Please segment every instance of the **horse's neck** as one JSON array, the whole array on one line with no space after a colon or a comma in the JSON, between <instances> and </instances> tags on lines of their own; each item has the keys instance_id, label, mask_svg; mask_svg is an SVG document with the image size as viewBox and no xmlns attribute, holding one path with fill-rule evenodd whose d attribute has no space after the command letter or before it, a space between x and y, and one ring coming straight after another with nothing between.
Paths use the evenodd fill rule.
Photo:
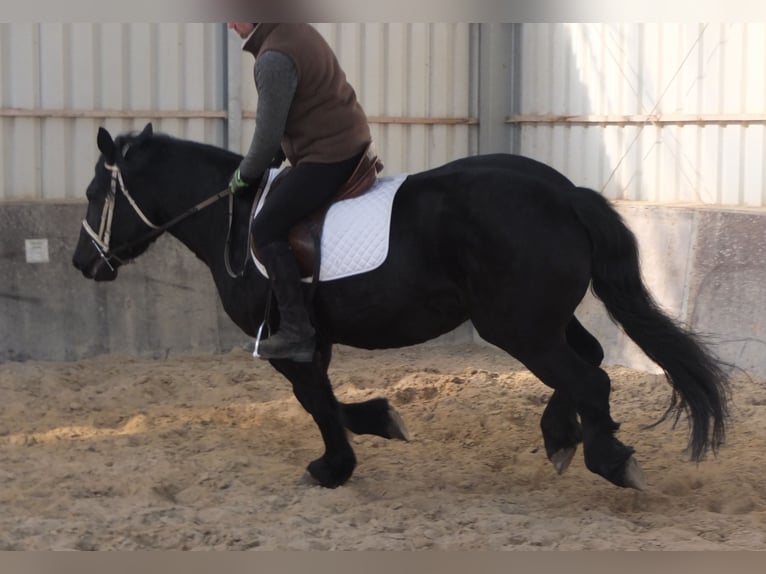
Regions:
<instances>
[{"instance_id":1,"label":"horse's neck","mask_svg":"<svg viewBox=\"0 0 766 574\"><path fill-rule=\"evenodd\" d=\"M210 270L227 313L242 327L243 318L238 315L246 311L242 303L246 299L251 312L259 312L260 304L264 303L268 282L256 273L245 279L234 279L227 272L224 257L229 220L228 195L181 221L167 231L195 254ZM159 173L170 174L167 182L157 179L154 193L163 198L163 219L167 221L183 213L191 207L213 196L227 186L229 174L228 169L235 170L237 164L221 166L218 158L208 158L205 152L185 159L184 165L165 165L157 167ZM232 264L237 272L241 268L246 251L247 225L250 212L250 198L238 196L235 200L235 214L231 248ZM182 154L166 154L177 157Z\"/></svg>"},{"instance_id":2,"label":"horse's neck","mask_svg":"<svg viewBox=\"0 0 766 574\"><path fill-rule=\"evenodd\" d=\"M227 217L226 211L222 205L216 204L200 211L169 229L168 233L176 238L188 248L212 270L216 265L218 257L223 255L223 242L220 237L221 220Z\"/></svg>"},{"instance_id":3,"label":"horse's neck","mask_svg":"<svg viewBox=\"0 0 766 574\"><path fill-rule=\"evenodd\" d=\"M230 223L229 216L229 198L225 196L211 205L204 208L169 229L168 232L181 242L214 271L220 266L224 264L224 251ZM245 228L250 208L246 200L237 199L234 207L236 215L231 232L231 241L245 242L246 234ZM187 199L185 206L177 202L173 209L179 214L188 209L193 205L212 196L220 190L214 190L206 195L195 194ZM232 248L242 249L239 244L233 244Z\"/></svg>"},{"instance_id":4,"label":"horse's neck","mask_svg":"<svg viewBox=\"0 0 766 574\"><path fill-rule=\"evenodd\" d=\"M192 215L167 231L183 244L208 266L220 291L228 290L231 282L239 282L243 280L232 278L227 271L225 260L225 250L229 249L232 267L235 272L240 270L246 258L247 252L247 224L251 207L251 198L236 198L234 205L235 216L231 225L231 245L227 248L226 241L229 230L229 198L226 196L209 206ZM172 209L173 213L165 214L171 217L182 213L190 207L216 194L220 189L206 190L193 189L194 183L190 182L187 190L181 190L180 195L187 191L189 197L183 197L169 203L168 212Z\"/></svg>"},{"instance_id":5,"label":"horse's neck","mask_svg":"<svg viewBox=\"0 0 766 574\"><path fill-rule=\"evenodd\" d=\"M182 214L192 207L213 196L227 186L227 166L220 166L220 158L210 157L193 147L188 149L172 147L165 141L164 147L155 152L157 158L164 157L155 164L154 169L158 177L152 179L154 197L161 198L162 219L168 221ZM209 266L214 267L217 258L221 256L228 220L227 197L189 216L170 228L168 232L179 240ZM184 143L175 143L176 147Z\"/></svg>"}]
</instances>

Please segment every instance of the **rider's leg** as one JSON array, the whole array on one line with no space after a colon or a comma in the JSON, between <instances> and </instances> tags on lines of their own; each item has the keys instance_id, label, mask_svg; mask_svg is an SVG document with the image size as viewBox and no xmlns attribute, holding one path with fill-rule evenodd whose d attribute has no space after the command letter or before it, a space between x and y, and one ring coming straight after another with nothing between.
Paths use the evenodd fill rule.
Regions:
<instances>
[{"instance_id":1,"label":"rider's leg","mask_svg":"<svg viewBox=\"0 0 766 574\"><path fill-rule=\"evenodd\" d=\"M362 156L356 156L348 160L333 164L300 163L293 167L270 196L253 222L251 230L253 241L262 259L270 278L280 314L280 325L278 331L259 344L259 355L266 359L292 359L298 361L311 361L314 353L314 332L306 307L297 263L287 243L288 234L291 227L328 203L338 190L348 179Z\"/></svg>"}]
</instances>

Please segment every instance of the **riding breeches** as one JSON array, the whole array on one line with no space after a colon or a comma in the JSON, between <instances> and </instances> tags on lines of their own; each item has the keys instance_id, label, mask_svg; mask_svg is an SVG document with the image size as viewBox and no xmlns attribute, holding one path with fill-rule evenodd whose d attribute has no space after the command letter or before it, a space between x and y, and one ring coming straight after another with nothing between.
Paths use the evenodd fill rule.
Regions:
<instances>
[{"instance_id":1,"label":"riding breeches","mask_svg":"<svg viewBox=\"0 0 766 574\"><path fill-rule=\"evenodd\" d=\"M269 196L252 224L251 235L256 246L263 247L278 241L287 241L289 230L296 224L330 202L332 198L350 177L361 159L361 153L341 162L327 164L313 163L300 163L292 167Z\"/></svg>"}]
</instances>

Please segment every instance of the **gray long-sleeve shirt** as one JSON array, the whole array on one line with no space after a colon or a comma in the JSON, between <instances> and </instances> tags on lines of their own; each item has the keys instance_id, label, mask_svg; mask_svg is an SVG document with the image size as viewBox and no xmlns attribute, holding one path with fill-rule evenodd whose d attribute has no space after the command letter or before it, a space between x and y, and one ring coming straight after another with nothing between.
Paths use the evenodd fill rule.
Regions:
<instances>
[{"instance_id":1,"label":"gray long-sleeve shirt","mask_svg":"<svg viewBox=\"0 0 766 574\"><path fill-rule=\"evenodd\" d=\"M255 82L258 93L258 103L256 111L256 129L249 150L240 164L240 174L245 181L254 181L261 177L280 148L286 125L288 116L298 83L298 74L292 59L281 51L269 50L262 53L255 63Z\"/></svg>"}]
</instances>

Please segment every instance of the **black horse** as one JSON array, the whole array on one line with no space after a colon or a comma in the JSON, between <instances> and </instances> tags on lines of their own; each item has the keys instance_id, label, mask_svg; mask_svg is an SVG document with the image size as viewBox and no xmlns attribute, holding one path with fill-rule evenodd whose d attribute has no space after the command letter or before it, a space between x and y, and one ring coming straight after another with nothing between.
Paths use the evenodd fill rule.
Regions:
<instances>
[{"instance_id":1,"label":"black horse","mask_svg":"<svg viewBox=\"0 0 766 574\"><path fill-rule=\"evenodd\" d=\"M547 455L561 473L582 441L586 467L619 486L642 488L644 481L631 449L614 437L619 425L610 417L610 378L599 366L604 356L600 345L573 315L590 284L612 317L652 360L663 368L674 392L664 417L688 415L690 456L699 461L709 448L715 451L724 439L727 378L720 363L688 331L659 310L641 280L636 239L607 201L593 190L577 187L551 167L524 157L500 154L465 158L407 178L394 201L388 257L381 267L357 276L319 283L313 287L312 310L319 343L312 363L275 360L271 364L291 382L296 397L315 420L325 443L325 454L308 465L308 471L322 486L335 487L347 482L357 463L345 431L402 439L408 438L397 414L383 398L347 405L336 400L327 374L333 343L370 349L393 348L421 343L451 330L470 318L481 337L512 355L554 391L540 421ZM102 127L96 140L101 154L87 192L88 211L72 263L88 278L98 281L115 280L120 265L140 255L165 228L210 268L227 315L248 335L254 336L267 304L268 282L250 265L242 278L231 278L223 254L230 222L225 201L201 208L216 190L224 189L241 156L212 146L153 134L150 123L140 134L125 134L115 139ZM251 193L235 199L232 245L246 245ZM234 258L244 257L245 247L233 251Z\"/></svg>"}]
</instances>

